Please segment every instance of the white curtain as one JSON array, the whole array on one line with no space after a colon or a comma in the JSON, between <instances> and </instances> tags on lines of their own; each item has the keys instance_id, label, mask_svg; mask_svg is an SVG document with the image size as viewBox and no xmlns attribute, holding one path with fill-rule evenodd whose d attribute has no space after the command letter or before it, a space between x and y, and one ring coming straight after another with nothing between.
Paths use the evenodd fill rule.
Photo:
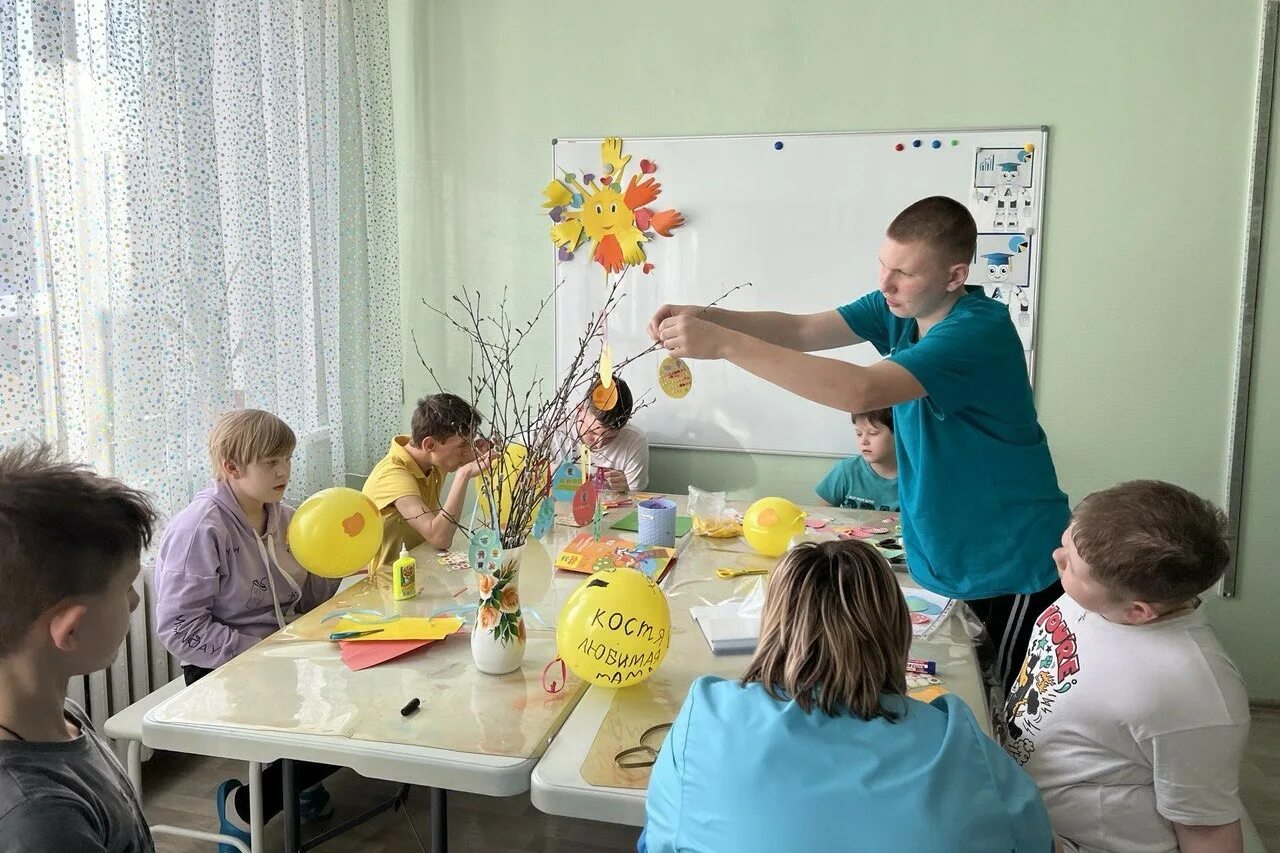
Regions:
<instances>
[{"instance_id":1,"label":"white curtain","mask_svg":"<svg viewBox=\"0 0 1280 853\"><path fill-rule=\"evenodd\" d=\"M210 475L204 441L216 413L240 405L275 411L299 434L289 501L368 471L397 427L401 410L400 322L386 0L0 0L3 136L0 149L0 445L38 438L152 493L165 517L183 506Z\"/></svg>"}]
</instances>

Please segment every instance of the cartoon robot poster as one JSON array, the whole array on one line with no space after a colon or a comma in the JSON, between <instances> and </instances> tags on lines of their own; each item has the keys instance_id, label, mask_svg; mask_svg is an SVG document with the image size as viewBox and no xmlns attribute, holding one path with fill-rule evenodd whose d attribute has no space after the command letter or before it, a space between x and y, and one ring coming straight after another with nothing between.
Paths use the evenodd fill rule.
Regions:
<instances>
[{"instance_id":1,"label":"cartoon robot poster","mask_svg":"<svg viewBox=\"0 0 1280 853\"><path fill-rule=\"evenodd\" d=\"M1038 189L1034 184L1033 153L1023 148L978 148L975 153L973 181L973 211L980 231L1011 232L1025 231L1034 218Z\"/></svg>"},{"instance_id":2,"label":"cartoon robot poster","mask_svg":"<svg viewBox=\"0 0 1280 853\"><path fill-rule=\"evenodd\" d=\"M1036 300L1032 280L1032 238L1024 234L980 233L978 237L976 257L971 268L970 283L982 286L987 296L1006 304L1025 350L1030 351L1033 344L1035 324Z\"/></svg>"}]
</instances>

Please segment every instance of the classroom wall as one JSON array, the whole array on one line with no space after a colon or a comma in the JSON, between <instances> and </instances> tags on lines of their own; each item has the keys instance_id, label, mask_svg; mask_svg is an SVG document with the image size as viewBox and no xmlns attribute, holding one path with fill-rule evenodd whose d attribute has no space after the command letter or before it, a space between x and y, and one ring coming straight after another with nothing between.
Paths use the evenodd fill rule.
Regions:
<instances>
[{"instance_id":1,"label":"classroom wall","mask_svg":"<svg viewBox=\"0 0 1280 853\"><path fill-rule=\"evenodd\" d=\"M1226 453L1260 7L1255 0L1216 3L1094 0L1014 6L995 2L917 3L707 0L610 6L583 0L556 3L390 0L406 333L406 387L409 398L433 390L411 341L447 384L461 382L467 369L466 347L444 332L420 300L441 304L460 286L497 298L506 286L513 311L525 315L551 285L547 224L538 193L551 175L550 138L1047 124L1051 127L1036 395L1064 487L1073 499L1127 477L1161 477L1225 501ZM1210 612L1257 698L1280 699L1280 673L1265 651L1280 635L1269 605L1280 598L1280 574L1271 568L1280 543L1280 501L1267 475L1280 465L1280 444L1264 434L1280 412L1280 327L1273 284L1265 286L1240 599L1211 603ZM768 491L806 500L829 459L658 450L653 455L653 488L724 487L741 497ZM548 327L527 362L530 371L551 363ZM1268 230L1268 269L1274 270L1280 241Z\"/></svg>"}]
</instances>

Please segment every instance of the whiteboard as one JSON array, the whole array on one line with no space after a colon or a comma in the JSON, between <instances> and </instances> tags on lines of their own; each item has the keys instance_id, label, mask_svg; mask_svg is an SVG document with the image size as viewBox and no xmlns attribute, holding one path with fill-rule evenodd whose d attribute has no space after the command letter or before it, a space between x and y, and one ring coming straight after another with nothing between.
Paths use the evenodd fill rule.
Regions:
<instances>
[{"instance_id":1,"label":"whiteboard","mask_svg":"<svg viewBox=\"0 0 1280 853\"><path fill-rule=\"evenodd\" d=\"M929 195L947 195L966 203L979 224L978 254L1009 253L1005 269L993 268L983 258L971 268L968 284L983 284L989 294L1007 301L1032 369L1039 302L1039 264L1047 127L1023 128L625 139L624 153L631 155L627 181L642 157L653 162L663 192L650 208L679 210L687 217L685 226L643 245L653 270L628 269L624 283L626 297L608 319L608 333L616 363L647 348L646 323L661 303L707 304L734 286L751 281L720 305L734 310L823 311L855 300L878 287L878 252L889 221L908 204ZM848 456L855 444L848 415L802 399L727 362L692 361L693 390L681 401L666 397L656 383L660 351L633 362L623 373L636 398L649 402L633 419L654 446L826 456ZM592 313L602 308L606 291L604 272L584 242L571 260L561 260L554 251L556 369L562 376ZM601 173L600 139L553 140L554 177ZM880 359L869 343L823 353L865 366ZM1017 215L997 203L1012 197Z\"/></svg>"}]
</instances>

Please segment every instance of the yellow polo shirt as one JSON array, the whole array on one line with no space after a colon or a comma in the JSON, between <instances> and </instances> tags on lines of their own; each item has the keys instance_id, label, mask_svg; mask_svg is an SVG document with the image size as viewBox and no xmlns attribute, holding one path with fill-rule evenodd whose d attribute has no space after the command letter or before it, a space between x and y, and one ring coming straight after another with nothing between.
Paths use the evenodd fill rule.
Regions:
<instances>
[{"instance_id":1,"label":"yellow polo shirt","mask_svg":"<svg viewBox=\"0 0 1280 853\"><path fill-rule=\"evenodd\" d=\"M383 523L382 543L372 565L376 568L392 563L398 556L402 545L409 550L423 543L424 539L412 525L402 517L394 504L398 499L411 496L419 496L428 510L437 512L441 509L440 496L444 479L443 475L435 466L425 473L406 449L410 436L401 434L392 440L388 454L376 464L361 490L378 507Z\"/></svg>"}]
</instances>

